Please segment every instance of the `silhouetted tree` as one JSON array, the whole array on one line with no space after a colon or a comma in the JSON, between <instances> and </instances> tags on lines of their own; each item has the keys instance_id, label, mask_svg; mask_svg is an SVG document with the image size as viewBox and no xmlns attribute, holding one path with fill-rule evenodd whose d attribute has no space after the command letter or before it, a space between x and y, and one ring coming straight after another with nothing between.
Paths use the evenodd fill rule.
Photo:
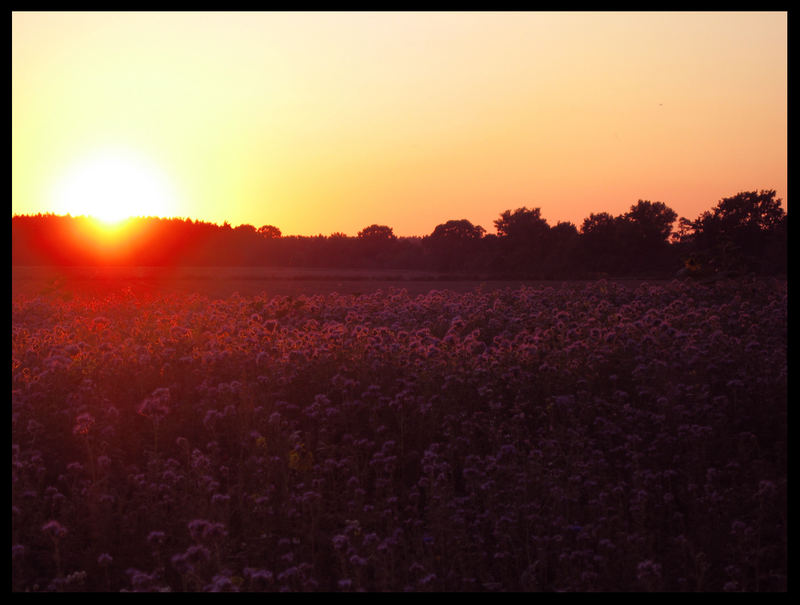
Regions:
<instances>
[{"instance_id":1,"label":"silhouetted tree","mask_svg":"<svg viewBox=\"0 0 800 605\"><path fill-rule=\"evenodd\" d=\"M509 210L504 211L499 218L494 221L498 235L502 237L507 237L512 240L521 241L535 241L543 236L549 229L547 221L541 217L541 212L540 208L529 209L526 207L516 209L513 213Z\"/></svg>"},{"instance_id":2,"label":"silhouetted tree","mask_svg":"<svg viewBox=\"0 0 800 605\"><path fill-rule=\"evenodd\" d=\"M621 239L623 228L621 217L615 217L606 212L592 213L584 221L581 227L580 235L581 258L585 270L592 274L620 274L627 270L627 260L624 256Z\"/></svg>"},{"instance_id":3,"label":"silhouetted tree","mask_svg":"<svg viewBox=\"0 0 800 605\"><path fill-rule=\"evenodd\" d=\"M579 247L579 234L576 226L570 222L558 222L555 226L551 227L548 233L546 251L544 257L544 277L550 279L576 277L580 274L578 253Z\"/></svg>"},{"instance_id":4,"label":"silhouetted tree","mask_svg":"<svg viewBox=\"0 0 800 605\"><path fill-rule=\"evenodd\" d=\"M633 205L628 213L621 216L620 233L622 248L628 259L628 269L635 271L648 271L668 269L676 261L670 256L669 237L672 231L672 227L677 217L677 213L662 202L652 202L644 200L638 200L637 204Z\"/></svg>"},{"instance_id":5,"label":"silhouetted tree","mask_svg":"<svg viewBox=\"0 0 800 605\"><path fill-rule=\"evenodd\" d=\"M682 241L686 242L691 253L706 258L719 270L770 272L786 271L786 215L774 190L746 191L721 200L714 208L701 214L695 221L681 219L683 234Z\"/></svg>"},{"instance_id":6,"label":"silhouetted tree","mask_svg":"<svg viewBox=\"0 0 800 605\"><path fill-rule=\"evenodd\" d=\"M272 225L262 225L258 230L259 235L266 239L275 239L280 238L282 234L280 229Z\"/></svg>"},{"instance_id":7,"label":"silhouetted tree","mask_svg":"<svg viewBox=\"0 0 800 605\"><path fill-rule=\"evenodd\" d=\"M359 231L357 237L359 244L359 250L363 257L363 264L373 267L383 267L387 266L393 248L397 238L393 232L392 228L384 225L373 224Z\"/></svg>"},{"instance_id":8,"label":"silhouetted tree","mask_svg":"<svg viewBox=\"0 0 800 605\"><path fill-rule=\"evenodd\" d=\"M396 239L392 228L384 225L373 224L359 231L358 238L362 240L375 241L392 241Z\"/></svg>"},{"instance_id":9,"label":"silhouetted tree","mask_svg":"<svg viewBox=\"0 0 800 605\"><path fill-rule=\"evenodd\" d=\"M652 202L639 199L637 203L622 217L634 226L633 234L644 241L662 243L667 242L672 230L672 226L677 218L677 213L662 202Z\"/></svg>"},{"instance_id":10,"label":"silhouetted tree","mask_svg":"<svg viewBox=\"0 0 800 605\"><path fill-rule=\"evenodd\" d=\"M477 263L474 257L478 250L478 245L485 232L484 228L473 224L465 218L458 220L451 220L437 226L431 234L422 241L434 258L434 262L438 269L443 271L464 270L470 266L475 267Z\"/></svg>"},{"instance_id":11,"label":"silhouetted tree","mask_svg":"<svg viewBox=\"0 0 800 605\"><path fill-rule=\"evenodd\" d=\"M543 274L544 254L546 249L549 226L546 220L542 218L540 208L529 209L525 207L516 209L513 213L506 209L494 223L503 248L502 255L511 274L521 276L533 278L540 278Z\"/></svg>"}]
</instances>

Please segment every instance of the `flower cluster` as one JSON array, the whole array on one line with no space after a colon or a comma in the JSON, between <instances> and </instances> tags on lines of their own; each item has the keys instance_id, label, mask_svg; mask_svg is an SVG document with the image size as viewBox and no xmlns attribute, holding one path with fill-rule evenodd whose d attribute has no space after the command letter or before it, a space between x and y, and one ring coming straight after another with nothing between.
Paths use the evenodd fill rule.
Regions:
<instances>
[{"instance_id":1,"label":"flower cluster","mask_svg":"<svg viewBox=\"0 0 800 605\"><path fill-rule=\"evenodd\" d=\"M262 296L210 300L196 294L141 298L125 292L99 300L18 297L12 300L12 590L215 591L658 591L780 591L786 589L787 295L785 280L700 283L677 282L628 286L604 281L550 288L480 289L460 294L440 289L414 297L399 289L364 295Z\"/></svg>"}]
</instances>

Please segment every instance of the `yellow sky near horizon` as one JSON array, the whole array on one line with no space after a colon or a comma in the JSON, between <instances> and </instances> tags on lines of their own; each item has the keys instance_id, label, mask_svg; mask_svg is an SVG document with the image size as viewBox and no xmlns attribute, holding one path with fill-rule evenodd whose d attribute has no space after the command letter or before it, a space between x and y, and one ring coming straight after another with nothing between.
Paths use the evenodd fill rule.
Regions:
<instances>
[{"instance_id":1,"label":"yellow sky near horizon","mask_svg":"<svg viewBox=\"0 0 800 605\"><path fill-rule=\"evenodd\" d=\"M87 159L122 150L143 159L157 183L169 182L170 199L149 212L222 223L278 226L284 234L310 235L342 232L352 235L371 223L391 225L397 235L426 235L445 220L466 218L494 233L493 221L506 209L537 206L551 225L566 219L578 225L592 212L623 213L639 199L661 201L691 220L723 198L744 190L773 189L787 200L787 14L783 12L468 12L464 13L12 12L12 214L70 211L59 193L76 173L92 175Z\"/></svg>"}]
</instances>

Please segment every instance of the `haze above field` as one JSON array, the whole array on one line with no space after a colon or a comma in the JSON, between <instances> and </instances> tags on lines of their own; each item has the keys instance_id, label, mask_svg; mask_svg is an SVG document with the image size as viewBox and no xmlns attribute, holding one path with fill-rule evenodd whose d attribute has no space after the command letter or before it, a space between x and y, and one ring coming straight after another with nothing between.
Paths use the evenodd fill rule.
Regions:
<instances>
[{"instance_id":1,"label":"haze above field","mask_svg":"<svg viewBox=\"0 0 800 605\"><path fill-rule=\"evenodd\" d=\"M490 231L500 211L523 206L538 207L551 224L567 220L579 225L591 212L623 213L639 199L664 201L681 216L693 218L733 192L769 188L787 203L787 14L783 12L652 12L282 13L14 12L12 16L12 214L92 213L111 221L128 214L189 217L216 223L277 225L284 234L355 233L373 223L390 225L397 235L426 235L445 220L463 218Z\"/></svg>"}]
</instances>

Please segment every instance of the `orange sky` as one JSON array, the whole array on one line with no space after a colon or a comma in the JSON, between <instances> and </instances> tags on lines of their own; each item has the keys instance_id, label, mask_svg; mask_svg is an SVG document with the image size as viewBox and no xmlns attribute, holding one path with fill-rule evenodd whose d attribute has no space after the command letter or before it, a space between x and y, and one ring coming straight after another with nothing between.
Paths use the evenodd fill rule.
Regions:
<instances>
[{"instance_id":1,"label":"orange sky","mask_svg":"<svg viewBox=\"0 0 800 605\"><path fill-rule=\"evenodd\" d=\"M286 234L355 233L371 223L391 225L397 235L426 235L445 220L466 218L494 233L493 221L506 209L537 206L551 225L566 219L579 225L592 212L624 213L639 199L663 202L691 220L723 198L743 190L772 189L787 200L787 14L783 12L710 12L224 13L13 12L12 17L12 214L81 212L116 204L118 213L189 217L217 223L276 225Z\"/></svg>"}]
</instances>

